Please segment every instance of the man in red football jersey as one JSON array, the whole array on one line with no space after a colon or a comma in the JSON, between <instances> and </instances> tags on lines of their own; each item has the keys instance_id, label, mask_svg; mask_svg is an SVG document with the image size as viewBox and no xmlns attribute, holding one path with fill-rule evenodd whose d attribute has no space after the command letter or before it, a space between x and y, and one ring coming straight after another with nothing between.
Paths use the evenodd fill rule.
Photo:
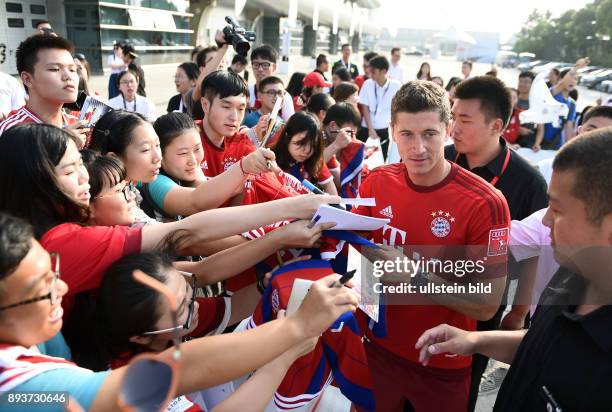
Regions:
<instances>
[{"instance_id":1,"label":"man in red football jersey","mask_svg":"<svg viewBox=\"0 0 612 412\"><path fill-rule=\"evenodd\" d=\"M507 204L501 193L483 179L444 159L444 144L450 132L450 107L443 89L433 83L425 81L412 81L402 86L392 100L391 130L403 162L375 168L361 185L359 192L362 198L376 197L376 206L360 206L353 209L354 213L391 220L382 229L372 232L373 241L393 247L403 246L403 254L387 247L382 255L387 261L399 257L424 266L404 272L398 267L382 276L382 286L405 286L405 292L398 294L388 288L383 297L378 322L371 322L365 345L374 387L376 409L383 411L466 411L468 397L471 358L441 355L433 357L426 368L419 363L419 353L415 348L416 341L422 332L440 323L460 325L469 330L475 330L476 322L493 316L500 302L505 283L510 216ZM486 293L466 292L456 286L465 286L468 292L470 284L490 287ZM438 259L443 265L424 265ZM435 289L444 293L431 293Z\"/></svg>"},{"instance_id":2,"label":"man in red football jersey","mask_svg":"<svg viewBox=\"0 0 612 412\"><path fill-rule=\"evenodd\" d=\"M78 119L65 113L62 108L65 103L74 103L77 99L79 79L73 57L74 47L69 41L61 37L46 35L35 35L21 42L16 52L17 70L29 97L26 105L10 114L0 125L0 136L5 131L20 124L43 123L64 127L84 144L86 140L85 135L88 129L80 129L81 124Z\"/></svg>"},{"instance_id":3,"label":"man in red football jersey","mask_svg":"<svg viewBox=\"0 0 612 412\"><path fill-rule=\"evenodd\" d=\"M217 176L246 155L257 150L247 135L238 132L240 126L244 117L248 96L248 86L242 78L233 72L221 70L212 73L205 78L201 85L202 93L201 104L205 114L204 119L199 123L202 142L204 150L204 159L201 165L204 174L209 177ZM274 159L273 152L267 150L270 160Z\"/></svg>"}]
</instances>

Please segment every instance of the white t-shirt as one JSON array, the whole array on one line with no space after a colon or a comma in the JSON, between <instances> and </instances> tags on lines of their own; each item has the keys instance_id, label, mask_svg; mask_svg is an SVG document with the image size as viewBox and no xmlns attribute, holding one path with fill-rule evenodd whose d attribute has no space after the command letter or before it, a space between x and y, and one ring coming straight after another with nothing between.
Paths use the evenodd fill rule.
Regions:
<instances>
[{"instance_id":1,"label":"white t-shirt","mask_svg":"<svg viewBox=\"0 0 612 412\"><path fill-rule=\"evenodd\" d=\"M124 64L124 63L123 59L119 58L113 53L114 54L109 55L107 59L107 63L109 67L113 64ZM126 68L123 67L116 69L111 69L111 73L113 74L117 74L122 72L122 71Z\"/></svg>"},{"instance_id":2,"label":"white t-shirt","mask_svg":"<svg viewBox=\"0 0 612 412\"><path fill-rule=\"evenodd\" d=\"M281 117L285 122L288 121L291 116L295 113L295 109L294 109L292 96L287 92L285 92L281 109ZM256 95L255 84L249 84L249 106L254 107L256 100Z\"/></svg>"},{"instance_id":3,"label":"white t-shirt","mask_svg":"<svg viewBox=\"0 0 612 412\"><path fill-rule=\"evenodd\" d=\"M141 114L146 117L147 120L152 122L156 119L155 110L155 104L148 98L140 95L136 95L134 100L130 102L125 100L121 94L109 100L107 103L109 106L116 110L124 110L132 112L136 112Z\"/></svg>"},{"instance_id":4,"label":"white t-shirt","mask_svg":"<svg viewBox=\"0 0 612 412\"><path fill-rule=\"evenodd\" d=\"M18 80L8 74L0 72L0 113L6 115L12 111L20 108L25 105L25 92L24 88Z\"/></svg>"},{"instance_id":5,"label":"white t-shirt","mask_svg":"<svg viewBox=\"0 0 612 412\"><path fill-rule=\"evenodd\" d=\"M403 84L403 71L402 67L398 64L394 66L392 62L389 67L388 74L388 78L396 80Z\"/></svg>"},{"instance_id":6,"label":"white t-shirt","mask_svg":"<svg viewBox=\"0 0 612 412\"><path fill-rule=\"evenodd\" d=\"M401 88L402 84L398 80L389 79L382 87L372 79L367 79L363 85L359 94L359 103L368 106L373 127L378 130L388 128L391 118L391 102L397 91ZM367 127L365 119L361 122L363 127Z\"/></svg>"},{"instance_id":7,"label":"white t-shirt","mask_svg":"<svg viewBox=\"0 0 612 412\"><path fill-rule=\"evenodd\" d=\"M519 262L526 259L539 256L536 277L534 284L532 302L537 302L550 280L559 268L559 265L554 258L554 253L551 244L550 229L542 223L542 219L547 211L547 208L535 212L529 216L522 220L512 220L510 235L510 248L515 259ZM533 314L537 305L534 303L531 307L531 314Z\"/></svg>"}]
</instances>

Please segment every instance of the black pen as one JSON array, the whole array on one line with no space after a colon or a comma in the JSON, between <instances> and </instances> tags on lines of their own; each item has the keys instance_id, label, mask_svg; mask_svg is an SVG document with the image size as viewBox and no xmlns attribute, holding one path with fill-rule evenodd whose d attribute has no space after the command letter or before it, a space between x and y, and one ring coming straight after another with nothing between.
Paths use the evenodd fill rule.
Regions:
<instances>
[{"instance_id":1,"label":"black pen","mask_svg":"<svg viewBox=\"0 0 612 412\"><path fill-rule=\"evenodd\" d=\"M347 272L341 276L341 278L333 283L332 287L341 287L347 283L354 275L356 272L356 268L352 270Z\"/></svg>"},{"instance_id":2,"label":"black pen","mask_svg":"<svg viewBox=\"0 0 612 412\"><path fill-rule=\"evenodd\" d=\"M321 216L322 215L316 215L314 218L307 226L308 229L312 229L317 223L320 220Z\"/></svg>"}]
</instances>

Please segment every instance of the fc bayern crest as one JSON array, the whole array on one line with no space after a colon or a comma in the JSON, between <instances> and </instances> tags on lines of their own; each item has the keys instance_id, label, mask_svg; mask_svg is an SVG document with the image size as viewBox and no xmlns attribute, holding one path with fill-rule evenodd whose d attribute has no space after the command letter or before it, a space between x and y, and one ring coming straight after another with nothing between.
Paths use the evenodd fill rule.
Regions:
<instances>
[{"instance_id":1,"label":"fc bayern crest","mask_svg":"<svg viewBox=\"0 0 612 412\"><path fill-rule=\"evenodd\" d=\"M449 235L451 231L451 225L455 220L455 218L451 216L449 212L445 212L441 210L430 213L433 218L430 225L431 230L433 235L439 238L443 238Z\"/></svg>"}]
</instances>

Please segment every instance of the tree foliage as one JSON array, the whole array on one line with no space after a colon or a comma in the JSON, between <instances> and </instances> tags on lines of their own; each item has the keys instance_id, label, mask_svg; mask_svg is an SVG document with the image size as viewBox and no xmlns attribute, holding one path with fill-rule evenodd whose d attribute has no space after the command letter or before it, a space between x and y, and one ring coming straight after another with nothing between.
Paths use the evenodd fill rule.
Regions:
<instances>
[{"instance_id":1,"label":"tree foliage","mask_svg":"<svg viewBox=\"0 0 612 412\"><path fill-rule=\"evenodd\" d=\"M569 10L556 18L552 18L550 11L542 11L535 10L531 13L517 37L514 50L518 52L530 52L535 53L538 59L554 61L574 62L580 57L589 56L593 65L612 67L612 0L595 0L580 10Z\"/></svg>"}]
</instances>

